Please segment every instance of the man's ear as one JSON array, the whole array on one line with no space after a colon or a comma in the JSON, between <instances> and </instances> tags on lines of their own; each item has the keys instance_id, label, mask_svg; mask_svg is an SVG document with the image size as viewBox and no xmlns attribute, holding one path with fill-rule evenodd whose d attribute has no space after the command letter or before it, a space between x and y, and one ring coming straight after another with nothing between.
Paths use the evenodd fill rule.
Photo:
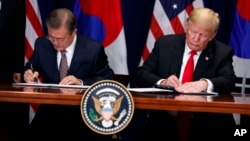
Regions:
<instances>
[{"instance_id":1,"label":"man's ear","mask_svg":"<svg viewBox=\"0 0 250 141\"><path fill-rule=\"evenodd\" d=\"M217 30L211 37L209 40L210 42L214 37L215 39L215 37L217 33Z\"/></svg>"},{"instance_id":2,"label":"man's ear","mask_svg":"<svg viewBox=\"0 0 250 141\"><path fill-rule=\"evenodd\" d=\"M77 28L75 28L74 33L77 34L77 30L78 32Z\"/></svg>"},{"instance_id":3,"label":"man's ear","mask_svg":"<svg viewBox=\"0 0 250 141\"><path fill-rule=\"evenodd\" d=\"M189 22L187 22L185 26L185 30L187 33L187 29L189 28Z\"/></svg>"}]
</instances>

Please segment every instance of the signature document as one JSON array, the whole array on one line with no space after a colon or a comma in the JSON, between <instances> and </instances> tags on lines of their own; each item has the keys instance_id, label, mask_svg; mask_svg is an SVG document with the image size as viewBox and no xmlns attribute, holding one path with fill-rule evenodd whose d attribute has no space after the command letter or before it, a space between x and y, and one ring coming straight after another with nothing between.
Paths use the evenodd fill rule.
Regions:
<instances>
[{"instance_id":1,"label":"signature document","mask_svg":"<svg viewBox=\"0 0 250 141\"><path fill-rule=\"evenodd\" d=\"M38 87L44 87L59 88L77 88L86 89L90 87L91 86L81 85L63 85L48 83L14 83L11 85L16 86L23 86Z\"/></svg>"}]
</instances>

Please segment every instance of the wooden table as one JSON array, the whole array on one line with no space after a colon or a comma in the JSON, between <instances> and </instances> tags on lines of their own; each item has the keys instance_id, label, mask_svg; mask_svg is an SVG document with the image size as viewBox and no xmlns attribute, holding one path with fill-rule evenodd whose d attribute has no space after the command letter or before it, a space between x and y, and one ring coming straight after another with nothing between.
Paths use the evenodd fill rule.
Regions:
<instances>
[{"instance_id":1,"label":"wooden table","mask_svg":"<svg viewBox=\"0 0 250 141\"><path fill-rule=\"evenodd\" d=\"M145 93L131 92L134 99L135 108L142 109L167 110L187 111L196 112L203 112L226 113L231 113L250 114L250 95L246 94L226 94L215 96L194 95L186 94L180 94L172 95L161 93ZM19 87L0 85L0 101L5 102L13 102L30 103L49 104L72 105L80 105L81 100L85 90L81 89L56 88L34 87Z\"/></svg>"},{"instance_id":2,"label":"wooden table","mask_svg":"<svg viewBox=\"0 0 250 141\"><path fill-rule=\"evenodd\" d=\"M187 111L181 113L198 112L202 112L225 113L229 113L250 114L250 95L246 94L225 94L216 96L214 95L203 95L181 94L172 94L172 95L164 93L147 93L131 92L135 104L135 108L139 109L156 110L164 110ZM10 86L0 85L0 102L7 102L30 103L47 104L70 105L80 105L83 95L86 89L81 89L57 88L35 87L22 87ZM180 141L187 140L189 124L189 117L183 116L182 120L178 122L183 126L178 131ZM185 125L187 130L182 130Z\"/></svg>"}]
</instances>

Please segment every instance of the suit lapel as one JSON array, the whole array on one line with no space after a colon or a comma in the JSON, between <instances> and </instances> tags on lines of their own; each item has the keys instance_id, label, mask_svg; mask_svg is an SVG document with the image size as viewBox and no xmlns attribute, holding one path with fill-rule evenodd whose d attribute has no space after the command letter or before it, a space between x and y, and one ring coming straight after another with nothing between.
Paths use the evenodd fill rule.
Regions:
<instances>
[{"instance_id":1,"label":"suit lapel","mask_svg":"<svg viewBox=\"0 0 250 141\"><path fill-rule=\"evenodd\" d=\"M212 48L213 47L209 46L203 51L202 52L198 60L194 73L194 80L197 80L201 78L205 72L209 63L211 62L213 54L212 53Z\"/></svg>"},{"instance_id":2,"label":"suit lapel","mask_svg":"<svg viewBox=\"0 0 250 141\"><path fill-rule=\"evenodd\" d=\"M173 59L173 63L171 67L171 75L173 74L177 76L178 78L180 74L180 69L182 64L182 60L185 46L185 36L181 36L183 37L180 42L177 42L174 47L174 53L172 54L173 56L172 55Z\"/></svg>"},{"instance_id":3,"label":"suit lapel","mask_svg":"<svg viewBox=\"0 0 250 141\"><path fill-rule=\"evenodd\" d=\"M60 82L60 76L58 68L57 59L57 52L54 48L53 46L50 47L53 48L49 51L48 56L47 55L49 61L47 62L51 64L47 65L50 66L50 70L52 71L50 71L52 74L52 76L57 76L55 77L56 81L55 81L56 83L58 79Z\"/></svg>"},{"instance_id":4,"label":"suit lapel","mask_svg":"<svg viewBox=\"0 0 250 141\"><path fill-rule=\"evenodd\" d=\"M77 70L77 69L79 66L81 62L80 59L81 61L81 57L84 53L83 54L83 50L82 48L84 47L85 43L84 41L79 39L79 36L77 36L77 39L75 48L73 56L69 70L68 74L74 74Z\"/></svg>"}]
</instances>

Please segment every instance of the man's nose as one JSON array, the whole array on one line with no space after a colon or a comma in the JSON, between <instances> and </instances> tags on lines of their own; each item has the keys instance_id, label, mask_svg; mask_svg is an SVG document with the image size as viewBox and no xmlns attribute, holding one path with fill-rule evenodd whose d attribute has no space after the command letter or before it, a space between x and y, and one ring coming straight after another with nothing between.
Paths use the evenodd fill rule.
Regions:
<instances>
[{"instance_id":1,"label":"man's nose","mask_svg":"<svg viewBox=\"0 0 250 141\"><path fill-rule=\"evenodd\" d=\"M194 41L199 41L201 35L198 33L194 36L194 39L193 37Z\"/></svg>"},{"instance_id":2,"label":"man's nose","mask_svg":"<svg viewBox=\"0 0 250 141\"><path fill-rule=\"evenodd\" d=\"M59 46L59 41L57 40L53 40L52 43L57 46L58 44Z\"/></svg>"}]
</instances>

